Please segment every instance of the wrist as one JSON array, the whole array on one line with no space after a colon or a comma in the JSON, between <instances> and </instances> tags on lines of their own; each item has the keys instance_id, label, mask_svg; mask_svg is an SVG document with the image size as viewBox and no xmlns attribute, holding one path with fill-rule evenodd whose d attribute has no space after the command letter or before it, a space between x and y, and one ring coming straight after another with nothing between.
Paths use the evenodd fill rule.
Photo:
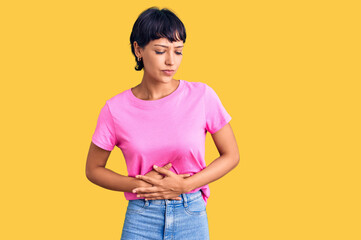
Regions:
<instances>
[{"instance_id":1,"label":"wrist","mask_svg":"<svg viewBox=\"0 0 361 240\"><path fill-rule=\"evenodd\" d=\"M192 184L190 180L190 177L189 177L185 179L184 178L183 185L183 193L187 193L193 190Z\"/></svg>"},{"instance_id":2,"label":"wrist","mask_svg":"<svg viewBox=\"0 0 361 240\"><path fill-rule=\"evenodd\" d=\"M137 178L134 178L138 181L136 181L136 185L137 189L139 187L149 187L153 186L153 185L142 180Z\"/></svg>"}]
</instances>

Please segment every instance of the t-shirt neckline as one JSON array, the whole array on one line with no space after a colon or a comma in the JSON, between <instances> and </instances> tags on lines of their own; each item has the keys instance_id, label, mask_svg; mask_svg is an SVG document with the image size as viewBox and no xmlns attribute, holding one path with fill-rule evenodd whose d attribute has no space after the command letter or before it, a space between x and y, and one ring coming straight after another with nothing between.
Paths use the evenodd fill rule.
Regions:
<instances>
[{"instance_id":1,"label":"t-shirt neckline","mask_svg":"<svg viewBox=\"0 0 361 240\"><path fill-rule=\"evenodd\" d=\"M185 82L181 79L180 78L178 87L171 93L168 95L162 98L154 100L144 100L139 98L135 96L131 90L131 88L128 89L128 96L132 103L138 106L148 108L157 107L164 103L165 102L167 102L172 99L179 95L183 87L184 83Z\"/></svg>"}]
</instances>

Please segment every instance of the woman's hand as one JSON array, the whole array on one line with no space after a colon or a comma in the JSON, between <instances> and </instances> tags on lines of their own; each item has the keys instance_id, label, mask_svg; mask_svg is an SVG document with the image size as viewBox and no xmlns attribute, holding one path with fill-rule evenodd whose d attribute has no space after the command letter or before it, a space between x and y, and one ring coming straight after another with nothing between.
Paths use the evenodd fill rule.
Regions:
<instances>
[{"instance_id":1,"label":"woman's hand","mask_svg":"<svg viewBox=\"0 0 361 240\"><path fill-rule=\"evenodd\" d=\"M147 176L155 179L159 179L159 180L164 178L164 176L155 170L154 169L145 174L145 176ZM153 185L147 182L142 180L141 182L140 180L140 187L149 187L153 186ZM169 170L171 166L171 163L170 163L166 164L166 165L161 168L163 168L167 170Z\"/></svg>"},{"instance_id":2,"label":"woman's hand","mask_svg":"<svg viewBox=\"0 0 361 240\"><path fill-rule=\"evenodd\" d=\"M178 175L168 170L163 167L158 167L154 165L154 168L157 173L163 174L166 176L160 179L159 177L155 178L146 175L136 175L137 178L149 183L149 186L145 187L140 187L133 189L132 193L137 193L137 197L144 197L148 200L161 199L170 199L180 200L182 199L178 196L183 193L185 188L184 183L184 178L190 177L190 174L180 174ZM171 166L171 162L165 166L170 164Z\"/></svg>"},{"instance_id":3,"label":"woman's hand","mask_svg":"<svg viewBox=\"0 0 361 240\"><path fill-rule=\"evenodd\" d=\"M159 180L164 178L164 174L163 176L160 172L153 169L144 175L145 176L152 178L157 179ZM145 181L141 179L139 179L143 181L141 181L140 187L145 187L143 188L150 187L154 186L154 185ZM162 167L158 167L158 169L163 169L168 170L171 168L172 164L170 163L169 163ZM165 198L167 199L180 200L182 199L178 196L177 197L169 198ZM187 178L190 175L184 174ZM166 199L164 198L158 198L161 199ZM134 192L134 189L133 190Z\"/></svg>"},{"instance_id":4,"label":"woman's hand","mask_svg":"<svg viewBox=\"0 0 361 240\"><path fill-rule=\"evenodd\" d=\"M159 180L164 178L164 176L160 173L153 169L153 170L150 171L143 176L147 176L152 178L157 179ZM149 187L153 186L153 185L147 182L142 180L140 183L140 186L143 187ZM169 170L173 164L169 163L160 168L163 168L167 170Z\"/></svg>"}]
</instances>

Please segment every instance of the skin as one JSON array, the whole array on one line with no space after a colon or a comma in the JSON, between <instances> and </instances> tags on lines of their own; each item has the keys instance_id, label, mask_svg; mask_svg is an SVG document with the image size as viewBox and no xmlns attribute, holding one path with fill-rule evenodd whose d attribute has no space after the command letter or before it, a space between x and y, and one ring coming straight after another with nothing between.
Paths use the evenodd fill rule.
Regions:
<instances>
[{"instance_id":1,"label":"skin","mask_svg":"<svg viewBox=\"0 0 361 240\"><path fill-rule=\"evenodd\" d=\"M211 136L218 150L220 156L213 161L203 170L191 176L188 174L176 174L169 170L171 162L164 166L154 167L153 170L144 175L140 175L135 178L118 174L109 169L104 168L111 152L98 147L91 142L86 165L86 176L92 182L100 186L111 190L137 193L139 197L149 200L160 199L170 199L181 200L180 194L189 192L196 188L206 185L222 177L238 165L239 161L239 152L236 140L231 127L230 122ZM179 68L182 58L183 41L177 41L172 43L165 38L150 41L143 49L138 45L136 41L133 43L136 56L143 59L144 67L144 74L141 83L132 89L133 94L137 97L144 100L154 100L162 98L172 93L179 86L179 80L174 79L173 76ZM172 76L168 76L161 71L166 69L171 69L175 70ZM154 45L164 45L163 47Z\"/></svg>"},{"instance_id":2,"label":"skin","mask_svg":"<svg viewBox=\"0 0 361 240\"><path fill-rule=\"evenodd\" d=\"M159 199L163 199L164 196L170 197L178 196L182 193L187 193L194 189L210 183L220 178L237 166L239 162L239 153L237 143L230 124L229 122L221 129L213 134L212 133L212 138L216 146L220 156L213 161L203 170L189 177L183 178L178 177L176 174L166 169L160 168L155 168L153 169L166 176L162 179L154 179L145 175L140 175L136 178L146 181L154 186L140 187L133 189L133 192L137 192L139 196L149 200Z\"/></svg>"},{"instance_id":3,"label":"skin","mask_svg":"<svg viewBox=\"0 0 361 240\"><path fill-rule=\"evenodd\" d=\"M179 80L173 79L173 76L177 71L182 60L183 41L177 41L172 43L165 38L150 41L144 48L144 49L139 46L136 41L133 43L136 56L143 59L144 67L144 74L141 83L132 89L133 94L137 97L143 100L156 100L164 97L172 93L179 86ZM170 77L161 71L170 69L174 70L173 74ZM163 45L164 47L157 45Z\"/></svg>"}]
</instances>

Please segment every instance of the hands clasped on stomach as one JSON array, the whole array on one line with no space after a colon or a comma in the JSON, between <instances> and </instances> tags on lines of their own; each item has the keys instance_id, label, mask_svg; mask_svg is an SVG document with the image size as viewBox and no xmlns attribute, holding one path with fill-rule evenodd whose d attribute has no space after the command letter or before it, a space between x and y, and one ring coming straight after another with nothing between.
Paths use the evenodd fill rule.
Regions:
<instances>
[{"instance_id":1,"label":"hands clasped on stomach","mask_svg":"<svg viewBox=\"0 0 361 240\"><path fill-rule=\"evenodd\" d=\"M164 199L181 200L179 195L188 191L186 187L185 179L191 176L190 174L177 174L169 170L172 165L173 164L169 163L162 167L158 167L154 165L154 169L146 174L144 175L137 175L136 178L140 179L142 183L141 186L136 188L132 190L133 193L137 193L137 197L143 197L147 200Z\"/></svg>"}]
</instances>

